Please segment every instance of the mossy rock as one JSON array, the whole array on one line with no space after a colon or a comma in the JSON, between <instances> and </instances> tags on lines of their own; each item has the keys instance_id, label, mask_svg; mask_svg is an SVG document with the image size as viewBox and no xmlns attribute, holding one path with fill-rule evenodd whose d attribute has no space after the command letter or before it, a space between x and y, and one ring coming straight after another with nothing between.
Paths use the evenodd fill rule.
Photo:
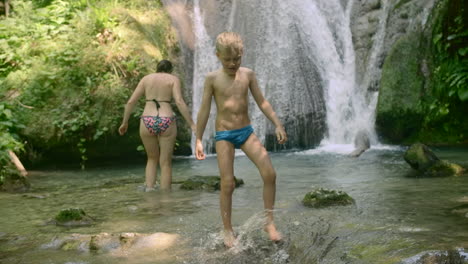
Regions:
<instances>
[{"instance_id":1,"label":"mossy rock","mask_svg":"<svg viewBox=\"0 0 468 264\"><path fill-rule=\"evenodd\" d=\"M181 184L180 188L186 190L220 190L220 176L193 176L188 179ZM238 179L234 177L235 182L235 186L236 188L244 184L244 182L242 179Z\"/></svg>"},{"instance_id":2,"label":"mossy rock","mask_svg":"<svg viewBox=\"0 0 468 264\"><path fill-rule=\"evenodd\" d=\"M342 191L330 190L321 188L312 191L306 194L302 202L304 206L316 208L323 207L339 205L349 205L354 203L354 199L346 193Z\"/></svg>"},{"instance_id":3,"label":"mossy rock","mask_svg":"<svg viewBox=\"0 0 468 264\"><path fill-rule=\"evenodd\" d=\"M433 165L439 161L439 159L426 145L419 143L415 143L408 148L404 155L404 160L414 169L422 172L426 170Z\"/></svg>"},{"instance_id":4,"label":"mossy rock","mask_svg":"<svg viewBox=\"0 0 468 264\"><path fill-rule=\"evenodd\" d=\"M424 82L424 78L419 67L422 59L420 37L420 32L415 32L401 37L393 46L386 58L383 66L376 112L376 129L382 140L392 143L402 143L420 130L424 116L419 103L423 94Z\"/></svg>"},{"instance_id":5,"label":"mossy rock","mask_svg":"<svg viewBox=\"0 0 468 264\"><path fill-rule=\"evenodd\" d=\"M93 224L93 219L85 213L83 209L79 208L70 208L66 209L63 209L55 216L54 221L56 225L63 226L85 226Z\"/></svg>"},{"instance_id":6,"label":"mossy rock","mask_svg":"<svg viewBox=\"0 0 468 264\"><path fill-rule=\"evenodd\" d=\"M458 176L462 175L465 170L460 165L443 160L439 160L441 161L438 161L430 167L424 172L424 176L431 177L443 177Z\"/></svg>"}]
</instances>

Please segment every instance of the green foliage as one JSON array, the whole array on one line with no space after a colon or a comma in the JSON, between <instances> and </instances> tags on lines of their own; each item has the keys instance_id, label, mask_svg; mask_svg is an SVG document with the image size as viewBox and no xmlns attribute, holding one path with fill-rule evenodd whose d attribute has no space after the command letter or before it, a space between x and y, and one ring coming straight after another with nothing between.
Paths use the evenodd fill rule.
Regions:
<instances>
[{"instance_id":1,"label":"green foliage","mask_svg":"<svg viewBox=\"0 0 468 264\"><path fill-rule=\"evenodd\" d=\"M30 145L40 152L64 146L71 146L70 151L79 154L83 169L87 158L87 149L90 144L116 130L121 121L124 104L141 77L153 71L158 60L168 56L176 42L171 29L170 21L163 13L159 2L138 0L132 1L80 0L12 0L14 8L10 17L0 21L0 94L12 95L18 103L11 106L18 123L25 124L14 136L8 131L9 136L19 140L18 135L27 140ZM2 133L0 142L14 142Z\"/></svg>"},{"instance_id":2,"label":"green foliage","mask_svg":"<svg viewBox=\"0 0 468 264\"><path fill-rule=\"evenodd\" d=\"M17 134L19 130L23 128L23 127L17 120L12 110L12 106L6 102L1 102L0 105L0 165L3 167L9 163L10 158L7 151L10 150L16 153L21 152L24 147L22 142Z\"/></svg>"},{"instance_id":3,"label":"green foliage","mask_svg":"<svg viewBox=\"0 0 468 264\"><path fill-rule=\"evenodd\" d=\"M467 131L468 127L466 124L468 120L466 113L468 106L468 2L461 0L444 0L439 2L435 10L436 16L432 32L432 44L433 70L431 79L431 96L426 99L420 104L426 114L423 125L426 134L431 134L433 138L437 137L443 141L453 141L457 142L466 141L468 135L462 131ZM434 131L434 127L439 127L438 131Z\"/></svg>"}]
</instances>

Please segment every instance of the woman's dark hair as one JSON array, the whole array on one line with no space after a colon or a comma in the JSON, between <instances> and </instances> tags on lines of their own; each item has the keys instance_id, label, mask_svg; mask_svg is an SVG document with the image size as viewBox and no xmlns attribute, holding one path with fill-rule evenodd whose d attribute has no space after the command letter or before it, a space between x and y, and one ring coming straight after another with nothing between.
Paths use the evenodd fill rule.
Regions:
<instances>
[{"instance_id":1,"label":"woman's dark hair","mask_svg":"<svg viewBox=\"0 0 468 264\"><path fill-rule=\"evenodd\" d=\"M157 72L160 72L171 73L173 69L172 63L168 60L161 60L157 65Z\"/></svg>"}]
</instances>

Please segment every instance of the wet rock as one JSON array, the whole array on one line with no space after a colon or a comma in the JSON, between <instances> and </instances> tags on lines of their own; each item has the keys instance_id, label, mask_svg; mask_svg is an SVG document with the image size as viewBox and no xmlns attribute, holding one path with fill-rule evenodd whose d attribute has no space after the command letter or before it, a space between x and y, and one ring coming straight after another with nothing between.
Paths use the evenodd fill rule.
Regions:
<instances>
[{"instance_id":1,"label":"wet rock","mask_svg":"<svg viewBox=\"0 0 468 264\"><path fill-rule=\"evenodd\" d=\"M351 154L350 152L349 156L354 157L358 157L364 152L368 149L370 148L370 143L369 134L364 130L360 130L356 135L354 142L355 149Z\"/></svg>"},{"instance_id":2,"label":"wet rock","mask_svg":"<svg viewBox=\"0 0 468 264\"><path fill-rule=\"evenodd\" d=\"M468 259L467 259L457 250L448 250L450 251L443 252L429 253L425 254L418 259L415 263L416 264L464 264L468 263Z\"/></svg>"},{"instance_id":3,"label":"wet rock","mask_svg":"<svg viewBox=\"0 0 468 264\"><path fill-rule=\"evenodd\" d=\"M56 216L53 220L49 221L49 223L58 225L59 226L75 227L76 226L86 226L94 224L94 220L84 212L84 210L80 208L69 208L67 209L62 209Z\"/></svg>"},{"instance_id":4,"label":"wet rock","mask_svg":"<svg viewBox=\"0 0 468 264\"><path fill-rule=\"evenodd\" d=\"M459 176L463 174L464 170L464 168L459 165L443 160L440 160L430 167L424 172L424 176L433 177L442 177L455 176Z\"/></svg>"},{"instance_id":5,"label":"wet rock","mask_svg":"<svg viewBox=\"0 0 468 264\"><path fill-rule=\"evenodd\" d=\"M426 145L420 143L416 143L412 145L406 152L404 156L405 161L414 169L420 171L424 171L433 165L440 160Z\"/></svg>"},{"instance_id":6,"label":"wet rock","mask_svg":"<svg viewBox=\"0 0 468 264\"><path fill-rule=\"evenodd\" d=\"M464 168L459 165L444 160L440 160L426 145L419 143L415 143L407 150L404 156L405 161L414 169L418 171L422 175L428 177L439 177L456 176L460 176L465 171Z\"/></svg>"},{"instance_id":7,"label":"wet rock","mask_svg":"<svg viewBox=\"0 0 468 264\"><path fill-rule=\"evenodd\" d=\"M220 177L218 176L193 176L188 179L181 184L180 188L186 190L220 190ZM235 182L235 186L236 188L244 184L244 180L234 177Z\"/></svg>"},{"instance_id":8,"label":"wet rock","mask_svg":"<svg viewBox=\"0 0 468 264\"><path fill-rule=\"evenodd\" d=\"M127 255L144 250L164 250L174 245L180 237L176 234L162 233L160 232L151 234L131 233L125 233L111 234L106 232L93 235L79 234L74 234L60 238L56 237L49 243L42 246L43 249L52 249L69 251L90 252L101 254L111 253L114 255Z\"/></svg>"},{"instance_id":9,"label":"wet rock","mask_svg":"<svg viewBox=\"0 0 468 264\"><path fill-rule=\"evenodd\" d=\"M354 203L354 199L352 198L346 193L342 191L330 190L321 188L312 191L306 194L303 199L302 203L306 206L315 208L331 206L340 205L349 205Z\"/></svg>"}]
</instances>

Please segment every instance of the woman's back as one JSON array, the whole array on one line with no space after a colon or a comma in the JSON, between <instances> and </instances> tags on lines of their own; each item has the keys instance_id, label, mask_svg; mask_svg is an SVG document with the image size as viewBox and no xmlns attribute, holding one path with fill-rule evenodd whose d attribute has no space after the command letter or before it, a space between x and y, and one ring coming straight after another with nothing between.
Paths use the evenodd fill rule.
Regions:
<instances>
[{"instance_id":1,"label":"woman's back","mask_svg":"<svg viewBox=\"0 0 468 264\"><path fill-rule=\"evenodd\" d=\"M167 73L153 73L146 76L141 80L144 87L145 96L147 101L144 110L143 115L148 116L156 116L159 112L159 116L173 116L173 111L171 106L169 102L173 99L173 90L174 84L178 81L177 77L171 74ZM153 99L159 102L160 107L158 112L157 106Z\"/></svg>"}]
</instances>

